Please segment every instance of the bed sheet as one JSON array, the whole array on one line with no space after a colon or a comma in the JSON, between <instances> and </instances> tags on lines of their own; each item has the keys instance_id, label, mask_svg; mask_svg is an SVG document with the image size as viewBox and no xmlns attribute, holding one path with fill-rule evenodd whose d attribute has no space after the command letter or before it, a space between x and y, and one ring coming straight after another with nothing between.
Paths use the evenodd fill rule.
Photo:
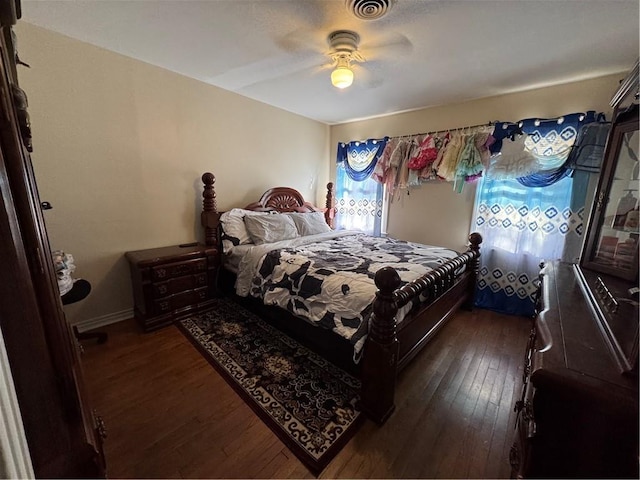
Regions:
<instances>
[{"instance_id":1,"label":"bed sheet","mask_svg":"<svg viewBox=\"0 0 640 480\"><path fill-rule=\"evenodd\" d=\"M238 274L239 268L240 263L242 259L247 253L254 245L252 244L245 244L241 245L234 246L227 251L224 255L224 267L228 270L235 274Z\"/></svg>"},{"instance_id":2,"label":"bed sheet","mask_svg":"<svg viewBox=\"0 0 640 480\"><path fill-rule=\"evenodd\" d=\"M354 348L354 361L358 362L368 329L368 320L377 289L374 282L375 273L381 268L391 266L397 270L403 284L411 282L459 254L455 251L441 247L430 246L383 237L375 237L351 231L334 231L270 244L251 246L245 250L238 266L236 289L237 295L261 298L266 305L277 305L317 326L331 330L351 342ZM398 312L397 321L401 321L414 305L410 302Z\"/></svg>"}]
</instances>

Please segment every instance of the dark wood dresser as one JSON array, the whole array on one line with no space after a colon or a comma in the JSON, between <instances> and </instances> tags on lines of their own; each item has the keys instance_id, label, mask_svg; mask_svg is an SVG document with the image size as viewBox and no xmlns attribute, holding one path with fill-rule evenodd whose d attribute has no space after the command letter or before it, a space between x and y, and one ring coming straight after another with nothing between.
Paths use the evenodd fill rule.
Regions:
<instances>
[{"instance_id":1,"label":"dark wood dresser","mask_svg":"<svg viewBox=\"0 0 640 480\"><path fill-rule=\"evenodd\" d=\"M220 260L217 248L200 245L179 246L172 246L127 252L126 257L130 263L134 302L135 317L144 331L150 331L170 324L179 318L209 306L216 295L216 281Z\"/></svg>"},{"instance_id":2,"label":"dark wood dresser","mask_svg":"<svg viewBox=\"0 0 640 480\"><path fill-rule=\"evenodd\" d=\"M516 403L517 419L515 441L511 451L512 476L516 478L638 478L638 375L637 357L631 371L622 372L627 368L614 352L620 349L612 344L612 339L618 337L627 342L634 342L633 331L637 332L638 304L631 302L621 302L615 309L602 306L599 297L598 277L604 280L613 295L623 298L628 284L615 278L580 269L577 265L553 262L542 268L539 310L530 337L525 357L522 398ZM612 336L605 329L617 322L617 335ZM624 331L630 332L630 338L625 338Z\"/></svg>"}]
</instances>

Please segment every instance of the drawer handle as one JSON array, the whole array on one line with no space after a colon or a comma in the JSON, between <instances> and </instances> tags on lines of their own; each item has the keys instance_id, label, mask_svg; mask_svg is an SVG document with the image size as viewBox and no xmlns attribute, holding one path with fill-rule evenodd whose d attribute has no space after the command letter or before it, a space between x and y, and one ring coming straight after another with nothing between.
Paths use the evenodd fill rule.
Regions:
<instances>
[{"instance_id":1,"label":"drawer handle","mask_svg":"<svg viewBox=\"0 0 640 480\"><path fill-rule=\"evenodd\" d=\"M604 303L605 308L615 314L618 309L618 303L614 296L608 288L604 282L601 277L597 277L596 288L596 292L601 301Z\"/></svg>"},{"instance_id":2,"label":"drawer handle","mask_svg":"<svg viewBox=\"0 0 640 480\"><path fill-rule=\"evenodd\" d=\"M166 294L168 290L167 285L160 285L158 288L159 293L162 295Z\"/></svg>"},{"instance_id":3,"label":"drawer handle","mask_svg":"<svg viewBox=\"0 0 640 480\"><path fill-rule=\"evenodd\" d=\"M509 458L510 466L512 467L513 471L517 472L519 470L520 462L520 456L518 447L514 444L511 448L509 454Z\"/></svg>"},{"instance_id":4,"label":"drawer handle","mask_svg":"<svg viewBox=\"0 0 640 480\"><path fill-rule=\"evenodd\" d=\"M533 408L531 403L528 399L527 401L525 401L522 413L522 417L525 422L527 429L526 434L528 438L533 438L536 433L536 427Z\"/></svg>"},{"instance_id":5,"label":"drawer handle","mask_svg":"<svg viewBox=\"0 0 640 480\"><path fill-rule=\"evenodd\" d=\"M514 412L519 413L522 409L524 405L524 402L521 400L517 400L514 407Z\"/></svg>"},{"instance_id":6,"label":"drawer handle","mask_svg":"<svg viewBox=\"0 0 640 480\"><path fill-rule=\"evenodd\" d=\"M107 437L106 429L104 421L102 417L101 416L97 414L95 410L93 410L96 426L96 430L99 436L104 441Z\"/></svg>"},{"instance_id":7,"label":"drawer handle","mask_svg":"<svg viewBox=\"0 0 640 480\"><path fill-rule=\"evenodd\" d=\"M533 414L533 409L530 402L528 400L523 403L523 409L522 413L523 415L523 419L528 422L528 421L532 421L534 419Z\"/></svg>"},{"instance_id":8,"label":"drawer handle","mask_svg":"<svg viewBox=\"0 0 640 480\"><path fill-rule=\"evenodd\" d=\"M159 305L160 310L165 311L169 309L169 302L167 301L162 301L164 302L160 302Z\"/></svg>"},{"instance_id":9,"label":"drawer handle","mask_svg":"<svg viewBox=\"0 0 640 480\"><path fill-rule=\"evenodd\" d=\"M181 264L174 267L174 272L179 275L182 274L188 273L190 271L191 267L191 265L187 264Z\"/></svg>"}]
</instances>

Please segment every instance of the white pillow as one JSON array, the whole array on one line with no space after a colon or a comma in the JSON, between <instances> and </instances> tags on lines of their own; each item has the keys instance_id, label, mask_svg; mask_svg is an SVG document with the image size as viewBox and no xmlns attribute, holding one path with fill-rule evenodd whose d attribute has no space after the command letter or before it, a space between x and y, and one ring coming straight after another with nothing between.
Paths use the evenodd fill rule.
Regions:
<instances>
[{"instance_id":1,"label":"white pillow","mask_svg":"<svg viewBox=\"0 0 640 480\"><path fill-rule=\"evenodd\" d=\"M268 215L268 212L258 212L237 208L222 213L220 220L222 227L222 242L224 251L229 252L234 246L253 243L245 226L244 221L244 216L261 216Z\"/></svg>"},{"instance_id":2,"label":"white pillow","mask_svg":"<svg viewBox=\"0 0 640 480\"><path fill-rule=\"evenodd\" d=\"M312 235L331 231L330 227L326 222L323 212L312 212L308 213L289 213L295 224L299 235L302 236Z\"/></svg>"},{"instance_id":3,"label":"white pillow","mask_svg":"<svg viewBox=\"0 0 640 480\"><path fill-rule=\"evenodd\" d=\"M254 244L274 243L279 241L296 238L298 234L296 227L291 217L284 215L268 215L264 216L245 216L244 220L246 228Z\"/></svg>"}]
</instances>

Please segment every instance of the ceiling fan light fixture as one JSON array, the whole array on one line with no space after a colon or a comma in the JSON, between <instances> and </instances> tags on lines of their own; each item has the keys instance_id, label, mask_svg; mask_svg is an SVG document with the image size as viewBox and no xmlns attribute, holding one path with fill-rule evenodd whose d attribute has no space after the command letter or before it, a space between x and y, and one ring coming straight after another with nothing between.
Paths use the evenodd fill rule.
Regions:
<instances>
[{"instance_id":1,"label":"ceiling fan light fixture","mask_svg":"<svg viewBox=\"0 0 640 480\"><path fill-rule=\"evenodd\" d=\"M354 77L353 72L347 62L346 66L338 64L331 74L331 79L332 85L339 89L343 89L348 87L352 85Z\"/></svg>"},{"instance_id":2,"label":"ceiling fan light fixture","mask_svg":"<svg viewBox=\"0 0 640 480\"><path fill-rule=\"evenodd\" d=\"M354 74L351 66L351 62L364 62L365 60L357 50L360 39L359 35L355 32L347 30L340 30L330 33L327 39L332 51L328 54L335 63L335 67L331 74L331 79L332 85L338 88L343 89L353 85Z\"/></svg>"}]
</instances>

